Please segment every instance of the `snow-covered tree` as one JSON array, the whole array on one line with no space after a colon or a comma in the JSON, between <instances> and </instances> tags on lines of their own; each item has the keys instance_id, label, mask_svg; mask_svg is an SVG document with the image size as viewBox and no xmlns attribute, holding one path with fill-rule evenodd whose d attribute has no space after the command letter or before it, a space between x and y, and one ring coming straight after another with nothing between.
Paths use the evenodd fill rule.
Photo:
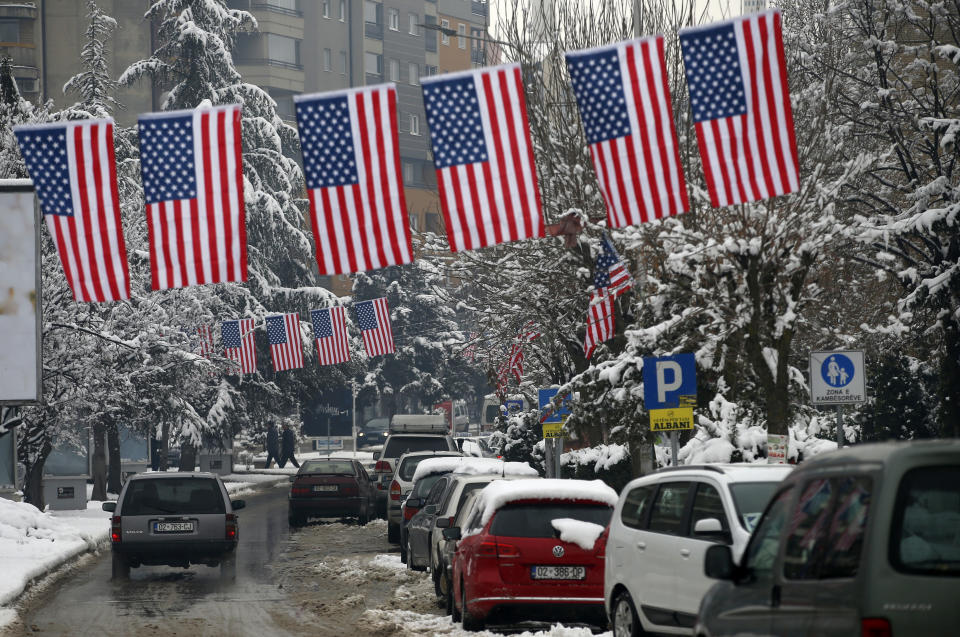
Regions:
<instances>
[{"instance_id":1,"label":"snow-covered tree","mask_svg":"<svg viewBox=\"0 0 960 637\"><path fill-rule=\"evenodd\" d=\"M87 15L88 25L85 35L86 40L80 56L82 71L68 80L63 87L64 94L75 93L79 101L75 108L88 111L91 117L98 118L107 116L122 106L115 97L117 83L111 73L108 58L108 42L117 27L116 20L102 11L94 0L87 0Z\"/></svg>"}]
</instances>

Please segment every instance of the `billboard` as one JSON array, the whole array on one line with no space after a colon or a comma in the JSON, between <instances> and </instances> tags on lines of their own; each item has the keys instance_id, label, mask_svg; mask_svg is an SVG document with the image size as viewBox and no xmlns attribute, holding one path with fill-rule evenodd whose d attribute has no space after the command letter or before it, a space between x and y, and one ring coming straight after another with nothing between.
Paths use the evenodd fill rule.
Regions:
<instances>
[{"instance_id":1,"label":"billboard","mask_svg":"<svg viewBox=\"0 0 960 637\"><path fill-rule=\"evenodd\" d=\"M37 404L41 395L40 309L39 221L34 201L33 187L30 180L0 180L0 404Z\"/></svg>"}]
</instances>

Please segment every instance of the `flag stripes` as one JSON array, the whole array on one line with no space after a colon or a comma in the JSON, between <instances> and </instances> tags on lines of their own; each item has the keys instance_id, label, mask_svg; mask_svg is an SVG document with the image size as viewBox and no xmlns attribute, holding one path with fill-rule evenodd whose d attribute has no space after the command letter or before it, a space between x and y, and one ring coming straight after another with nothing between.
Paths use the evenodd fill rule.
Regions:
<instances>
[{"instance_id":1,"label":"flag stripes","mask_svg":"<svg viewBox=\"0 0 960 637\"><path fill-rule=\"evenodd\" d=\"M256 355L254 335L254 318L243 319L221 322L221 337L225 350L225 356L236 363L238 367L237 371L241 374L251 374L256 373Z\"/></svg>"},{"instance_id":2,"label":"flag stripes","mask_svg":"<svg viewBox=\"0 0 960 637\"><path fill-rule=\"evenodd\" d=\"M82 302L103 302L130 298L130 279L120 213L113 134L113 120L109 118L53 124L15 127L14 131L29 173L33 179L46 221L75 300Z\"/></svg>"},{"instance_id":3,"label":"flag stripes","mask_svg":"<svg viewBox=\"0 0 960 637\"><path fill-rule=\"evenodd\" d=\"M272 359L275 370L279 372L303 367L303 354L299 323L299 315L294 312L285 314L265 317Z\"/></svg>"},{"instance_id":4,"label":"flag stripes","mask_svg":"<svg viewBox=\"0 0 960 637\"><path fill-rule=\"evenodd\" d=\"M584 346L585 356L589 361L594 350L598 344L607 340L613 336L615 331L614 297L604 290L592 298L588 311L588 319Z\"/></svg>"},{"instance_id":5,"label":"flag stripes","mask_svg":"<svg viewBox=\"0 0 960 637\"><path fill-rule=\"evenodd\" d=\"M361 331L365 350L369 356L383 355L396 352L393 337L388 305L385 297L372 300L360 302L353 304L357 314L358 327Z\"/></svg>"},{"instance_id":6,"label":"flag stripes","mask_svg":"<svg viewBox=\"0 0 960 637\"><path fill-rule=\"evenodd\" d=\"M350 353L346 322L346 311L344 307L327 308L311 310L311 318L313 326L319 363L321 365L329 365L349 361Z\"/></svg>"}]
</instances>

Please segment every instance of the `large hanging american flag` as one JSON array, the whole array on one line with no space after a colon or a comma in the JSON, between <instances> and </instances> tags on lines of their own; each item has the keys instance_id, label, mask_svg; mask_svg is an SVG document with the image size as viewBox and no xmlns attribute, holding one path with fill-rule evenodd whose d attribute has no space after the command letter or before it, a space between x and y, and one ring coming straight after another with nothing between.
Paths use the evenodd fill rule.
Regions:
<instances>
[{"instance_id":1,"label":"large hanging american flag","mask_svg":"<svg viewBox=\"0 0 960 637\"><path fill-rule=\"evenodd\" d=\"M346 322L346 313L344 307L327 308L311 310L311 316L318 355L319 365L325 365L336 364L350 360L350 353Z\"/></svg>"},{"instance_id":2,"label":"large hanging american flag","mask_svg":"<svg viewBox=\"0 0 960 637\"><path fill-rule=\"evenodd\" d=\"M413 255L401 173L396 109L397 95L395 85L388 84L335 92L295 97L296 108L318 265L322 275L358 272L412 262Z\"/></svg>"},{"instance_id":3,"label":"large hanging american flag","mask_svg":"<svg viewBox=\"0 0 960 637\"><path fill-rule=\"evenodd\" d=\"M395 348L388 305L385 297L372 300L354 303L354 307L357 314L357 323L362 335L365 350L369 356L383 355L395 352Z\"/></svg>"},{"instance_id":4,"label":"large hanging american flag","mask_svg":"<svg viewBox=\"0 0 960 637\"><path fill-rule=\"evenodd\" d=\"M256 374L256 356L254 334L254 318L244 319L225 321L221 323L221 336L227 358L237 363L239 374Z\"/></svg>"},{"instance_id":5,"label":"large hanging american flag","mask_svg":"<svg viewBox=\"0 0 960 637\"><path fill-rule=\"evenodd\" d=\"M606 341L615 334L615 313L614 302L616 298L632 288L633 280L606 233L601 240L601 251L596 261L594 281L594 287L589 302L587 326L584 348L586 358L589 360L598 343Z\"/></svg>"},{"instance_id":6,"label":"large hanging american flag","mask_svg":"<svg viewBox=\"0 0 960 637\"><path fill-rule=\"evenodd\" d=\"M465 72L423 78L423 95L431 136L440 200L451 250L455 252L545 235L520 65L510 64Z\"/></svg>"},{"instance_id":7,"label":"large hanging american flag","mask_svg":"<svg viewBox=\"0 0 960 637\"><path fill-rule=\"evenodd\" d=\"M15 127L14 132L28 171L34 182L41 207L75 300L82 302L102 302L130 298L130 279L120 214L113 136L113 119L104 119Z\"/></svg>"},{"instance_id":8,"label":"large hanging american flag","mask_svg":"<svg viewBox=\"0 0 960 637\"><path fill-rule=\"evenodd\" d=\"M154 290L183 287L200 284L247 280L247 255L241 150L241 121L239 104L192 110L146 114L139 117L141 169L146 204L151 260L151 283Z\"/></svg>"},{"instance_id":9,"label":"large hanging american flag","mask_svg":"<svg viewBox=\"0 0 960 637\"><path fill-rule=\"evenodd\" d=\"M208 359L212 359L214 348L214 340L212 327L208 325L202 325L197 328L200 344L199 342L200 354L201 356Z\"/></svg>"},{"instance_id":10,"label":"large hanging american flag","mask_svg":"<svg viewBox=\"0 0 960 637\"><path fill-rule=\"evenodd\" d=\"M295 313L284 314L266 317L266 324L269 340L272 360L276 372L303 367L303 356L299 322L299 315Z\"/></svg>"},{"instance_id":11,"label":"large hanging american flag","mask_svg":"<svg viewBox=\"0 0 960 637\"><path fill-rule=\"evenodd\" d=\"M601 191L608 211L608 227L622 227L678 214L690 210L684 175L681 167L664 56L664 41L661 35L586 50L566 53L567 64Z\"/></svg>"},{"instance_id":12,"label":"large hanging american flag","mask_svg":"<svg viewBox=\"0 0 960 637\"><path fill-rule=\"evenodd\" d=\"M740 17L717 24L681 30L679 34L699 148L712 205L717 207L763 199L795 191L799 188L799 169L781 28L781 15L778 9Z\"/></svg>"}]
</instances>

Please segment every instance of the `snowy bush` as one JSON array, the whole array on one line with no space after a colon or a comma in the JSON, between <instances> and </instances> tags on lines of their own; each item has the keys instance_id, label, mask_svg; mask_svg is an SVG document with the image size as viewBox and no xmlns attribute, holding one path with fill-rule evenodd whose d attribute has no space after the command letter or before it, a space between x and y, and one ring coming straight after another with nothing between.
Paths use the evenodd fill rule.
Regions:
<instances>
[{"instance_id":1,"label":"snowy bush","mask_svg":"<svg viewBox=\"0 0 960 637\"><path fill-rule=\"evenodd\" d=\"M622 444L602 444L596 446L568 451L561 455L561 474L563 478L571 478L587 480L599 479L618 492L633 478L630 454L628 448Z\"/></svg>"}]
</instances>

